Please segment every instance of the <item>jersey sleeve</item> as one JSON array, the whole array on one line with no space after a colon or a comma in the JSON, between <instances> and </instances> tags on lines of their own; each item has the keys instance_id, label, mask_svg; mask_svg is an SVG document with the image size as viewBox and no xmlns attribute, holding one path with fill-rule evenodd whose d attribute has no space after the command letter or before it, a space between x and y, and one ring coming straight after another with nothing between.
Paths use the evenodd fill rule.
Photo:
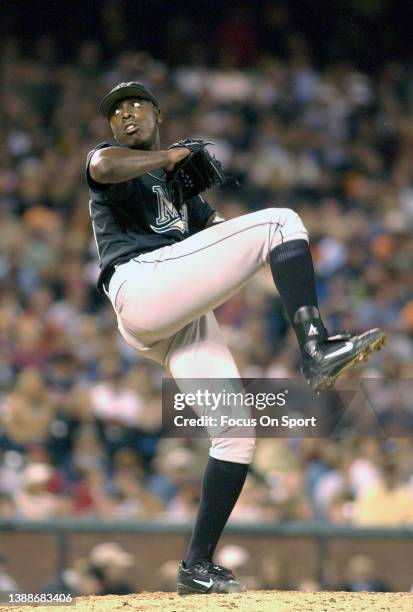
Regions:
<instances>
[{"instance_id":1,"label":"jersey sleeve","mask_svg":"<svg viewBox=\"0 0 413 612\"><path fill-rule=\"evenodd\" d=\"M215 212L215 211L200 194L190 200L188 204L189 230L190 234L194 234L204 229L209 219Z\"/></svg>"},{"instance_id":2,"label":"jersey sleeve","mask_svg":"<svg viewBox=\"0 0 413 612\"><path fill-rule=\"evenodd\" d=\"M99 144L89 152L86 158L86 165L85 170L86 176L86 180L90 190L93 194L93 198L95 202L103 204L109 204L112 202L119 202L126 198L130 192L131 186L130 181L114 184L104 184L94 181L90 175L89 167L92 156L97 151L104 148L117 146L121 147L122 145L112 142L104 142Z\"/></svg>"}]
</instances>

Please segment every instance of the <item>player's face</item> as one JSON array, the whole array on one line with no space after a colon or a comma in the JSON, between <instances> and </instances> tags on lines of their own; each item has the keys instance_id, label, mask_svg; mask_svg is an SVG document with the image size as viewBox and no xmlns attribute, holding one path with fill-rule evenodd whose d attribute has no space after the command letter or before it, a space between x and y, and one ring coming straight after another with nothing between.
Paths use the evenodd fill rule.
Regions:
<instances>
[{"instance_id":1,"label":"player's face","mask_svg":"<svg viewBox=\"0 0 413 612\"><path fill-rule=\"evenodd\" d=\"M115 104L110 117L110 124L115 138L119 143L143 149L153 149L158 148L159 139L158 134L158 126L161 121L160 111L149 101L136 98L127 98Z\"/></svg>"}]
</instances>

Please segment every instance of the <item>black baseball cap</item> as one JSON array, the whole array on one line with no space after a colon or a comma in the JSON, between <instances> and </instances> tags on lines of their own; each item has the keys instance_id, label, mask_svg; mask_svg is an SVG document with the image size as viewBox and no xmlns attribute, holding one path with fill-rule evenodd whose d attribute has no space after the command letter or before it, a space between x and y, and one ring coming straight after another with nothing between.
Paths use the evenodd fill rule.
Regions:
<instances>
[{"instance_id":1,"label":"black baseball cap","mask_svg":"<svg viewBox=\"0 0 413 612\"><path fill-rule=\"evenodd\" d=\"M150 101L158 108L160 107L156 98L146 87L143 83L137 82L122 82L116 86L107 94L103 98L100 103L99 108L102 114L109 119L112 109L117 102L126 98L134 97Z\"/></svg>"}]
</instances>

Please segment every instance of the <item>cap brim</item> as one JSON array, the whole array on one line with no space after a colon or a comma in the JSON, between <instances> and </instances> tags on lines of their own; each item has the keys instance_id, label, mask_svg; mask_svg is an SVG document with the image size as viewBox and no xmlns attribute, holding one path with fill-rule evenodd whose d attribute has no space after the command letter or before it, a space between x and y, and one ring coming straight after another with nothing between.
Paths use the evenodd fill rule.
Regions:
<instances>
[{"instance_id":1,"label":"cap brim","mask_svg":"<svg viewBox=\"0 0 413 612\"><path fill-rule=\"evenodd\" d=\"M100 111L105 117L109 118L110 115L113 108L116 103L124 99L134 97L150 101L156 106L158 106L157 100L145 90L132 86L125 86L106 95L101 101L99 107Z\"/></svg>"}]
</instances>

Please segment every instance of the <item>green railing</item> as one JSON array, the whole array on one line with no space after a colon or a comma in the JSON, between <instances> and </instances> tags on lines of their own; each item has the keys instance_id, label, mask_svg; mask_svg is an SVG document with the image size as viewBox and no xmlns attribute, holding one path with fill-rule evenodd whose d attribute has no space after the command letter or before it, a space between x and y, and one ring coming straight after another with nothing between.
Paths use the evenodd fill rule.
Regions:
<instances>
[{"instance_id":1,"label":"green railing","mask_svg":"<svg viewBox=\"0 0 413 612\"><path fill-rule=\"evenodd\" d=\"M325 522L316 521L312 522L286 522L260 525L247 523L228 524L224 533L241 536L274 537L291 537L310 538L317 542L317 577L322 588L325 583L324 569L325 565L325 560L328 554L328 540L340 538L375 539L413 539L413 525L400 528L377 527L371 528L360 528L352 526L335 526ZM21 519L0 519L0 531L15 532L52 532L56 535L57 555L57 569L58 577L67 565L68 557L68 536L72 533L91 533L146 534L180 534L189 535L192 530L192 525L188 523L181 523L134 521L105 521L88 518L76 519L55 519L46 521L33 521Z\"/></svg>"}]
</instances>

